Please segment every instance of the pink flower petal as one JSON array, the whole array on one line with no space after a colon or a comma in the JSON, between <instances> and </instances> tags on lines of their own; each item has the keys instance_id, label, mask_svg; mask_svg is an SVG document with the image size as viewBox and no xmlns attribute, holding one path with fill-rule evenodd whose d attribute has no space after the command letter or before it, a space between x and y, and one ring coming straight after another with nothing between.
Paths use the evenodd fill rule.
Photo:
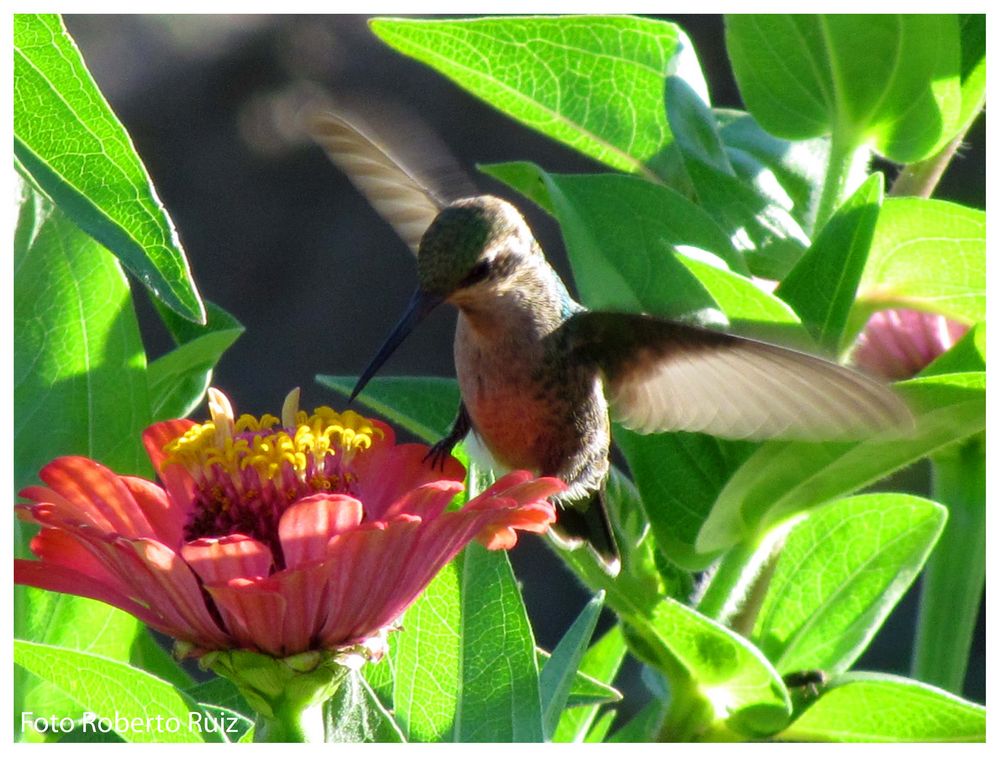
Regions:
<instances>
[{"instance_id":1,"label":"pink flower petal","mask_svg":"<svg viewBox=\"0 0 1000 757\"><path fill-rule=\"evenodd\" d=\"M380 520L390 520L402 514L409 514L418 516L425 521L432 520L438 516L464 487L460 481L436 481L422 485L407 492L388 507Z\"/></svg>"},{"instance_id":2,"label":"pink flower petal","mask_svg":"<svg viewBox=\"0 0 1000 757\"><path fill-rule=\"evenodd\" d=\"M286 603L281 638L287 655L316 647L320 630L327 618L330 605L329 596L329 584L332 562L328 560L304 567L284 570L274 574L256 584L259 589L277 594L283 597Z\"/></svg>"},{"instance_id":3,"label":"pink flower petal","mask_svg":"<svg viewBox=\"0 0 1000 757\"><path fill-rule=\"evenodd\" d=\"M34 560L14 559L14 579L16 584L31 586L40 589L70 594L93 599L118 608L134 616L144 623L172 636L182 636L181 629L165 624L159 616L112 587L65 566L49 564Z\"/></svg>"},{"instance_id":4,"label":"pink flower petal","mask_svg":"<svg viewBox=\"0 0 1000 757\"><path fill-rule=\"evenodd\" d=\"M122 579L132 585L135 595L142 598L151 608L177 627L187 627L191 632L184 638L198 638L202 646L221 648L229 647L225 634L210 615L195 575L182 558L164 545L152 540L128 541L119 539L111 543L123 571Z\"/></svg>"},{"instance_id":5,"label":"pink flower petal","mask_svg":"<svg viewBox=\"0 0 1000 757\"><path fill-rule=\"evenodd\" d=\"M98 463L84 457L71 456L59 458L44 467L39 474L40 478L55 492L81 511L102 515L114 532L133 538L154 536L154 530L137 504L128 489L114 473Z\"/></svg>"},{"instance_id":6,"label":"pink flower petal","mask_svg":"<svg viewBox=\"0 0 1000 757\"><path fill-rule=\"evenodd\" d=\"M171 501L164 490L153 482L135 476L121 476L120 480L128 489L154 530L154 535L157 540L175 549L180 548L183 538L183 527L188 515L188 510Z\"/></svg>"},{"instance_id":7,"label":"pink flower petal","mask_svg":"<svg viewBox=\"0 0 1000 757\"><path fill-rule=\"evenodd\" d=\"M147 428L143 434L143 443L154 468L162 481L172 502L186 512L190 509L195 487L195 483L188 472L183 466L177 464L165 465L166 455L163 451L164 446L182 435L195 424L189 420L180 419L157 423Z\"/></svg>"},{"instance_id":8,"label":"pink flower petal","mask_svg":"<svg viewBox=\"0 0 1000 757\"><path fill-rule=\"evenodd\" d=\"M356 488L358 498L364 503L366 517L370 520L384 520L388 508L407 491L431 482L443 480L464 481L465 468L453 458L447 458L444 473L423 460L429 451L424 444L402 444L387 450L376 459L360 454L352 465L358 477Z\"/></svg>"},{"instance_id":9,"label":"pink flower petal","mask_svg":"<svg viewBox=\"0 0 1000 757\"><path fill-rule=\"evenodd\" d=\"M90 544L90 540L63 528L44 528L32 538L30 545L31 550L44 564L61 567L74 571L112 588L124 595L128 594L129 588L105 562L101 555L101 550L95 548Z\"/></svg>"},{"instance_id":10,"label":"pink flower petal","mask_svg":"<svg viewBox=\"0 0 1000 757\"><path fill-rule=\"evenodd\" d=\"M343 645L371 635L381 627L379 623L386 614L386 602L402 579L403 574L411 568L413 561L411 555L417 544L416 536L421 525L418 518L403 516L390 524L378 523L333 537L330 544L331 564L330 604L328 617L321 631L321 639L329 646Z\"/></svg>"},{"instance_id":11,"label":"pink flower petal","mask_svg":"<svg viewBox=\"0 0 1000 757\"><path fill-rule=\"evenodd\" d=\"M183 545L181 549L181 556L204 583L223 583L235 578L255 578L268 576L273 562L271 551L266 545L248 536L239 533L217 538L200 538Z\"/></svg>"},{"instance_id":12,"label":"pink flower petal","mask_svg":"<svg viewBox=\"0 0 1000 757\"><path fill-rule=\"evenodd\" d=\"M317 494L299 500L285 511L280 520L278 530L286 567L292 568L304 563L324 559L327 555L327 542L335 535L354 528L361 522L363 513L362 502L352 497L340 494Z\"/></svg>"},{"instance_id":13,"label":"pink flower petal","mask_svg":"<svg viewBox=\"0 0 1000 757\"><path fill-rule=\"evenodd\" d=\"M279 594L259 588L257 580L235 579L224 585L209 585L205 587L215 602L229 631L241 647L258 650L276 657L283 657L305 650L288 648L283 638L284 621L286 612L286 600Z\"/></svg>"}]
</instances>

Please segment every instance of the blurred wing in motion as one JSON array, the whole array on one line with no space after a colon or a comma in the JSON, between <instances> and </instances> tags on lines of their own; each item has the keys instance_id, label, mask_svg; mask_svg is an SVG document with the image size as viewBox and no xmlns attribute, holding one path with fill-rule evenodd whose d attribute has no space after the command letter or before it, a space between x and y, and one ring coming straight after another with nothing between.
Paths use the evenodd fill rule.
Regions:
<instances>
[{"instance_id":1,"label":"blurred wing in motion","mask_svg":"<svg viewBox=\"0 0 1000 757\"><path fill-rule=\"evenodd\" d=\"M737 439L777 439L824 441L859 439L890 428L903 433L914 424L907 406L889 388L868 377L821 358L770 344L643 315L584 311L566 322L568 345L578 359L587 361L602 371L614 419L626 427L643 433L684 430Z\"/></svg>"},{"instance_id":2,"label":"blurred wing in motion","mask_svg":"<svg viewBox=\"0 0 1000 757\"><path fill-rule=\"evenodd\" d=\"M342 117L331 113L319 113L309 119L309 130L316 142L324 148L330 158L349 178L354 185L411 249L416 255L422 235L447 201L432 191L408 169L375 141Z\"/></svg>"}]
</instances>

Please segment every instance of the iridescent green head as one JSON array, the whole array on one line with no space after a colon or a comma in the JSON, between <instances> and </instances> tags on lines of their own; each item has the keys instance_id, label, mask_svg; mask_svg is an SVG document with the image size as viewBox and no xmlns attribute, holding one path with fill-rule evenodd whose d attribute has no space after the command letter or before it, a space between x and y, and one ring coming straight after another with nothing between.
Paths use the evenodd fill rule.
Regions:
<instances>
[{"instance_id":1,"label":"iridescent green head","mask_svg":"<svg viewBox=\"0 0 1000 757\"><path fill-rule=\"evenodd\" d=\"M530 230L516 209L507 202L493 196L479 196L456 201L442 210L425 232L420 243L417 263L420 288L427 293L446 298L458 290L503 278L511 273L523 255L538 254Z\"/></svg>"}]
</instances>

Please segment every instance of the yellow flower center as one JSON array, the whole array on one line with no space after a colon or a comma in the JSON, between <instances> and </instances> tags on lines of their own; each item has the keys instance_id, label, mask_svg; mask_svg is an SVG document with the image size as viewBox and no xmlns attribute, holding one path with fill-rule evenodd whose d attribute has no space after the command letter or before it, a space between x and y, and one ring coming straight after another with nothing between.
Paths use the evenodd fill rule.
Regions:
<instances>
[{"instance_id":1,"label":"yellow flower center","mask_svg":"<svg viewBox=\"0 0 1000 757\"><path fill-rule=\"evenodd\" d=\"M281 419L267 413L260 417L244 414L235 419L227 397L213 389L210 404L212 420L193 426L184 434L165 446L166 464L180 464L197 476L217 465L237 483L243 479L239 474L252 467L263 481L279 479L289 469L301 480L324 469L323 463L328 456L342 455L341 465L347 463L355 452L370 448L374 438L382 437L382 432L367 418L351 410L339 413L326 406L317 407L311 414L297 409L297 389L286 400Z\"/></svg>"}]
</instances>

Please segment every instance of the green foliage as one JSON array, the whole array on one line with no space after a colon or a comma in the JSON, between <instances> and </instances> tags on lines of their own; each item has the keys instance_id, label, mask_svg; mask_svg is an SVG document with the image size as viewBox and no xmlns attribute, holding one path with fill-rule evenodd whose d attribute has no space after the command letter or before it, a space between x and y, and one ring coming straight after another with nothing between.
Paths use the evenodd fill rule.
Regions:
<instances>
[{"instance_id":1,"label":"green foliage","mask_svg":"<svg viewBox=\"0 0 1000 757\"><path fill-rule=\"evenodd\" d=\"M953 137L958 128L962 103L959 73L960 57L959 28L956 16L904 15L743 15L727 16L726 41L737 82L750 111L766 130L785 139L802 139L830 134L833 142L856 147L870 140L881 154L900 162L913 162L933 154Z\"/></svg>"},{"instance_id":2,"label":"green foliage","mask_svg":"<svg viewBox=\"0 0 1000 757\"><path fill-rule=\"evenodd\" d=\"M846 671L864 649L918 573L944 526L947 510L937 503L904 494L868 494L832 502L817 509L790 532L780 553L751 637L781 674L816 669L835 675Z\"/></svg>"},{"instance_id":3,"label":"green foliage","mask_svg":"<svg viewBox=\"0 0 1000 757\"><path fill-rule=\"evenodd\" d=\"M792 741L883 742L985 742L986 728L985 709L935 688L919 682L887 675L851 674L826 693L787 729L777 735L777 739Z\"/></svg>"},{"instance_id":4,"label":"green foliage","mask_svg":"<svg viewBox=\"0 0 1000 757\"><path fill-rule=\"evenodd\" d=\"M637 434L614 428L632 480L616 469L606 491L622 554L622 574L611 579L584 550L560 554L594 596L549 655L538 647L507 555L473 545L442 571L404 617L382 661L349 674L323 709L326 739L339 742L728 740L881 741L984 740L985 710L925 682L959 687L979 600L984 549L963 549L947 519L963 518L961 534L980 534L985 496L985 213L940 200L883 195L884 176L866 165L870 149L913 170L940 159L979 114L986 90L984 16L734 16L727 19L726 42L747 112L713 109L692 45L676 24L623 16L509 17L452 20L377 19L370 26L377 36L519 121L614 170L568 176L522 161L482 169L543 208L559 224L581 300L589 307L654 313L834 355L844 352L876 309L908 306L973 325L969 334L918 376L895 385L915 417L915 429L841 443L733 442L693 433ZM15 240L15 484L24 487L57 454L85 454L123 473L150 473L138 437L151 421L184 415L200 402L218 360L243 329L232 315L200 298L171 223L124 129L108 106L58 16L15 16L15 149L19 206ZM126 717L224 715L239 723L235 735L185 727L173 734L122 729L99 740L250 740L254 713L234 687L220 678L195 685L131 618L90 601L19 588L15 598L16 710L79 718L85 711ZM374 379L358 399L395 426L431 443L448 434L460 399L454 380L405 377ZM926 563L932 568L924 584L913 680L850 670ZM123 267L147 287L176 346L164 356L147 360ZM895 492L856 493L928 455L936 466L934 500ZM615 677L628 654L645 664L651 700L621 725ZM819 669L830 679L811 694L786 685L781 675ZM603 604L619 616L610 631L591 643ZM322 375L320 383L346 397L355 379ZM697 604L692 573L714 567L714 575ZM23 528L15 547L24 556L30 534ZM91 738L79 726L67 740Z\"/></svg>"},{"instance_id":5,"label":"green foliage","mask_svg":"<svg viewBox=\"0 0 1000 757\"><path fill-rule=\"evenodd\" d=\"M15 64L14 117L15 155L39 186L76 224L119 257L123 264L159 299L185 317L204 322L205 312L172 223L160 202L128 136L103 97L58 15L16 14L14 21L14 60Z\"/></svg>"},{"instance_id":6,"label":"green foliage","mask_svg":"<svg viewBox=\"0 0 1000 757\"><path fill-rule=\"evenodd\" d=\"M371 22L372 31L392 47L432 67L508 115L615 169L655 177L650 165L670 143L671 134L661 106L665 71L682 68L698 78L702 93L706 88L690 43L675 24L624 16L572 16L568 17L507 17L456 21L380 19Z\"/></svg>"}]
</instances>

